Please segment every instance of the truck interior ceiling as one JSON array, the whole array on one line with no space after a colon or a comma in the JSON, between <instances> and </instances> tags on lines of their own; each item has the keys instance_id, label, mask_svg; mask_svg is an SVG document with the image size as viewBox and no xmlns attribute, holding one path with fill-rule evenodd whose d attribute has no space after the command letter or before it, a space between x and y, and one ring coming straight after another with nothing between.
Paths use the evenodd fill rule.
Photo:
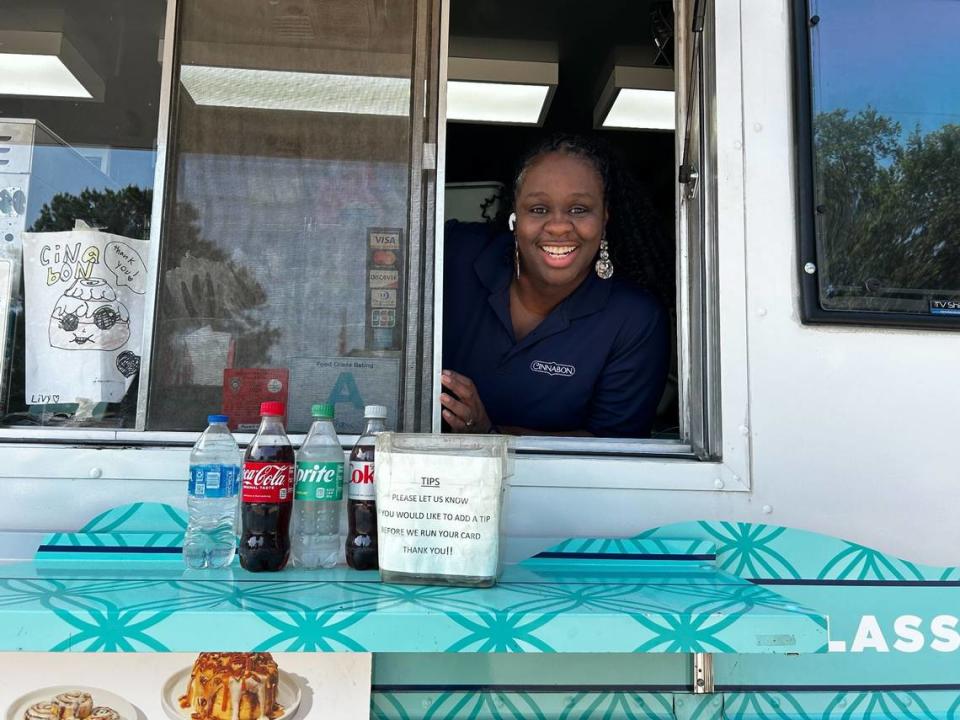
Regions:
<instances>
[{"instance_id":1,"label":"truck interior ceiling","mask_svg":"<svg viewBox=\"0 0 960 720\"><path fill-rule=\"evenodd\" d=\"M444 220L490 222L505 230L511 202L508 198L519 159L540 141L561 132L598 139L632 174L643 197L638 200L649 205L665 258L676 258L675 195L676 187L674 73L674 15L670 0L609 0L588 4L580 0L559 0L547 4L537 0L492 0L481 3L464 0L451 0L449 12ZM671 358L668 379L651 435L656 438L678 438L676 299L674 290L664 302L671 318ZM498 96L484 94L484 86L505 89L518 86L541 88L523 118L518 102L503 101L503 114L498 116ZM672 290L676 278L670 277L663 280ZM471 97L468 84L478 88Z\"/></svg>"}]
</instances>

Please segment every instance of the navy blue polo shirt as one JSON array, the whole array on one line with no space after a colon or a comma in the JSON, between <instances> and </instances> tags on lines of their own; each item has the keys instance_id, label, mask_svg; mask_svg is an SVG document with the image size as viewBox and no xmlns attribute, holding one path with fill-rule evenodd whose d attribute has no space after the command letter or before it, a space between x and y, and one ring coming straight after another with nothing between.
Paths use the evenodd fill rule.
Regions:
<instances>
[{"instance_id":1,"label":"navy blue polo shirt","mask_svg":"<svg viewBox=\"0 0 960 720\"><path fill-rule=\"evenodd\" d=\"M450 222L445 231L443 367L466 375L475 383L490 419L495 425L516 426L549 432L585 430L602 437L648 437L665 381L669 358L668 321L659 303L648 293L617 277L604 281L593 273L520 342L515 340L509 309L509 287L513 270L513 235L493 233L488 225Z\"/></svg>"}]
</instances>

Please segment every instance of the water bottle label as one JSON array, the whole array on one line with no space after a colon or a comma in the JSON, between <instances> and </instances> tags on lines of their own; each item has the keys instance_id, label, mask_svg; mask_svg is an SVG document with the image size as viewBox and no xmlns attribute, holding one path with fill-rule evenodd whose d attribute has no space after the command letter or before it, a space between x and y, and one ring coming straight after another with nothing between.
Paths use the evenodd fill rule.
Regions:
<instances>
[{"instance_id":1,"label":"water bottle label","mask_svg":"<svg viewBox=\"0 0 960 720\"><path fill-rule=\"evenodd\" d=\"M343 462L298 462L296 468L295 501L338 501L342 499L344 466Z\"/></svg>"},{"instance_id":2,"label":"water bottle label","mask_svg":"<svg viewBox=\"0 0 960 720\"><path fill-rule=\"evenodd\" d=\"M225 498L235 497L239 490L240 466L230 465L211 464L209 465L191 465L188 491L191 497Z\"/></svg>"}]
</instances>

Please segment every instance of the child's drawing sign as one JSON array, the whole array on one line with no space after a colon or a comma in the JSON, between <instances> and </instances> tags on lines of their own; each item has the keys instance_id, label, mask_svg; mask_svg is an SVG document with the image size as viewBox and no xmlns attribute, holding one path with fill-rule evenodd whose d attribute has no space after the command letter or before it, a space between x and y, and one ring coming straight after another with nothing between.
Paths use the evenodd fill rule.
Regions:
<instances>
[{"instance_id":1,"label":"child's drawing sign","mask_svg":"<svg viewBox=\"0 0 960 720\"><path fill-rule=\"evenodd\" d=\"M113 241L107 244L105 251L105 261L108 268L115 275L118 286L127 286L135 293L142 295L145 291L146 269L140 255L126 242Z\"/></svg>"},{"instance_id":2,"label":"child's drawing sign","mask_svg":"<svg viewBox=\"0 0 960 720\"><path fill-rule=\"evenodd\" d=\"M82 400L97 402L117 402L122 399L139 367L146 279L146 270L142 259L147 243L93 230L75 230L64 232L23 234L26 346L26 398L28 404L76 403Z\"/></svg>"}]
</instances>

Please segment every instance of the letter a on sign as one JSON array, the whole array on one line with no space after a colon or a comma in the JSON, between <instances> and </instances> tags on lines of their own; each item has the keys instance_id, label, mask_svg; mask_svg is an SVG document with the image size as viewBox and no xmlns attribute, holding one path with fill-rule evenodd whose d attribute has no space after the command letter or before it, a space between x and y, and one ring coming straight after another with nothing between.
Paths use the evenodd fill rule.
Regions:
<instances>
[{"instance_id":1,"label":"letter a on sign","mask_svg":"<svg viewBox=\"0 0 960 720\"><path fill-rule=\"evenodd\" d=\"M873 649L879 652L885 653L889 651L889 647L877 620L875 616L871 615L866 615L861 618L856 635L851 646L851 652L861 652L865 649Z\"/></svg>"},{"instance_id":2,"label":"letter a on sign","mask_svg":"<svg viewBox=\"0 0 960 720\"><path fill-rule=\"evenodd\" d=\"M357 386L353 373L345 372L339 375L329 395L327 402L334 405L344 402L350 403L356 408L360 410L364 409L364 403Z\"/></svg>"}]
</instances>

